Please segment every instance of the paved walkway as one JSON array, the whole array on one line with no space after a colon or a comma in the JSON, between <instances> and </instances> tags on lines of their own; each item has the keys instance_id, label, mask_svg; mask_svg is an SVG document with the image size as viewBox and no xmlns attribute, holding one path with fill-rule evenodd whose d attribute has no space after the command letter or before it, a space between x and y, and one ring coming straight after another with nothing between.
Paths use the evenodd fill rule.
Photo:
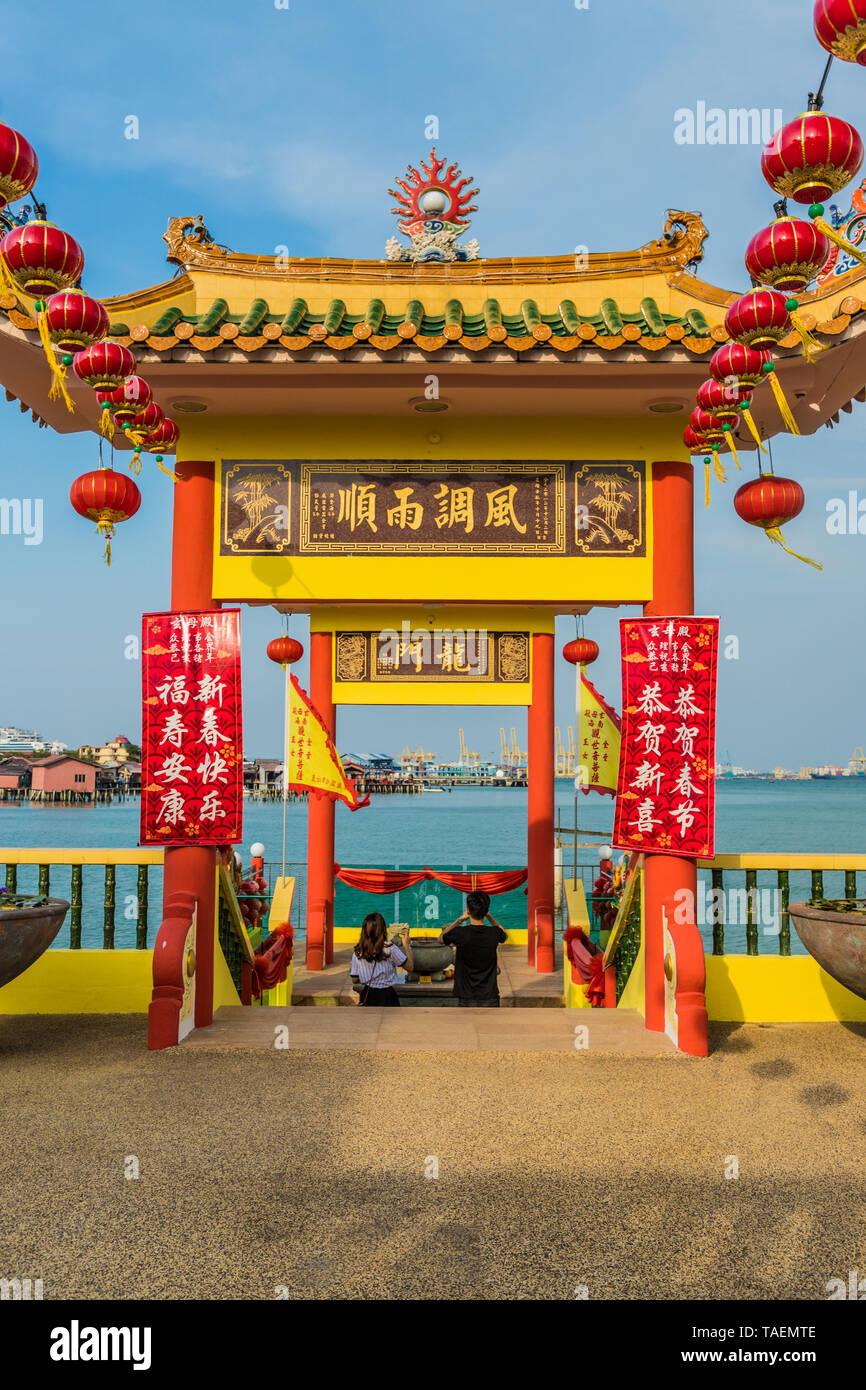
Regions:
<instances>
[{"instance_id":1,"label":"paved walkway","mask_svg":"<svg viewBox=\"0 0 866 1390\"><path fill-rule=\"evenodd\" d=\"M674 1046L664 1034L646 1032L641 1016L634 1011L513 1008L494 1010L429 1007L395 1008L249 1008L225 1006L218 1011L212 1027L194 1032L183 1044L184 1049L207 1050L231 1048L313 1050L461 1052L496 1051L573 1052L579 1048L608 1053L657 1056L675 1054Z\"/></svg>"},{"instance_id":2,"label":"paved walkway","mask_svg":"<svg viewBox=\"0 0 866 1390\"><path fill-rule=\"evenodd\" d=\"M0 1276L43 1278L45 1298L273 1300L284 1287L292 1299L572 1300L580 1285L595 1299L826 1299L828 1280L866 1272L866 1197L864 1191L866 1025L740 1026L714 1030L708 1060L589 1051L230 1050L189 1047L147 1054L143 1017L0 1017ZM337 1009L301 1012L354 1016Z\"/></svg>"},{"instance_id":3,"label":"paved walkway","mask_svg":"<svg viewBox=\"0 0 866 1390\"><path fill-rule=\"evenodd\" d=\"M561 941L555 942L556 968L552 973L541 974L528 963L525 946L506 946L499 949L501 1008L522 1007L563 1008L562 990ZM308 972L303 960L303 942L298 944L298 957L294 963L292 1001L294 1005L356 1006L349 974L349 965L353 948L349 946L336 946L334 963L321 971ZM453 986L449 983L434 986L404 985L399 988L409 1002L413 993L432 990L441 997L451 997Z\"/></svg>"}]
</instances>

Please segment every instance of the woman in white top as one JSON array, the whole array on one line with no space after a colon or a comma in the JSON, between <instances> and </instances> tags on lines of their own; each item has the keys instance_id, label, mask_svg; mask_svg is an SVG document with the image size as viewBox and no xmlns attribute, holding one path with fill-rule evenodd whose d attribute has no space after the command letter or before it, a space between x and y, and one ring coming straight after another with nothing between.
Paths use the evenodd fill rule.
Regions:
<instances>
[{"instance_id":1,"label":"woman in white top","mask_svg":"<svg viewBox=\"0 0 866 1390\"><path fill-rule=\"evenodd\" d=\"M412 971L413 963L407 928L401 935L401 946L388 943L386 923L381 913L375 912L366 916L362 924L360 938L351 958L350 975L359 992L359 1004L367 1006L399 1006L400 1002L394 986L398 983L397 966Z\"/></svg>"}]
</instances>

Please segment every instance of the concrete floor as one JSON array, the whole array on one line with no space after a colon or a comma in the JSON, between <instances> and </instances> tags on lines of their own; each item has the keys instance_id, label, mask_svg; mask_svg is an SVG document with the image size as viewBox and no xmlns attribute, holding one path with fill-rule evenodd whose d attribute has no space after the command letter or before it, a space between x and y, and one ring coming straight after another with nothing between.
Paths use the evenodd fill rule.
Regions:
<instances>
[{"instance_id":1,"label":"concrete floor","mask_svg":"<svg viewBox=\"0 0 866 1390\"><path fill-rule=\"evenodd\" d=\"M292 1298L571 1299L582 1284L592 1299L825 1299L827 1280L866 1270L866 1085L866 1027L857 1024L715 1027L709 1060L623 1054L603 1050L459 1051L180 1049L148 1055L142 1017L0 1018L0 1276L43 1278L46 1297L272 1299L284 1287Z\"/></svg>"}]
</instances>

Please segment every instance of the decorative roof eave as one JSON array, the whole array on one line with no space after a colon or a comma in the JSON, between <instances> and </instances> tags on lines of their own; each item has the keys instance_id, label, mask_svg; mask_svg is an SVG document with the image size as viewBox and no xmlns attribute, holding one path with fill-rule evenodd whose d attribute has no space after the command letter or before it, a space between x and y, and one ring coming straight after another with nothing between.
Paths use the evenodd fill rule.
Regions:
<instances>
[{"instance_id":1,"label":"decorative roof eave","mask_svg":"<svg viewBox=\"0 0 866 1390\"><path fill-rule=\"evenodd\" d=\"M200 217L171 218L164 239L168 246L167 260L186 269L208 270L255 279L336 281L362 283L401 283L510 284L526 280L573 281L577 275L590 279L605 279L637 274L682 270L701 259L703 243L709 234L699 213L669 210L662 236L637 249L620 253L588 253L585 266L576 271L574 255L534 258L489 258L464 262L422 263L332 258L286 258L234 252L211 239Z\"/></svg>"}]
</instances>

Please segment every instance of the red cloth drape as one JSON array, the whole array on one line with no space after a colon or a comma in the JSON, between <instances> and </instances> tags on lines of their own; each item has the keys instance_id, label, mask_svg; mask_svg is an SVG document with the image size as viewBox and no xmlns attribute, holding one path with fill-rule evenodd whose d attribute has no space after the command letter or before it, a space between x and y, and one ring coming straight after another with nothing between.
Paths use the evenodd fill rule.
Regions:
<instances>
[{"instance_id":1,"label":"red cloth drape","mask_svg":"<svg viewBox=\"0 0 866 1390\"><path fill-rule=\"evenodd\" d=\"M563 938L567 954L572 964L572 977L576 976L585 987L587 1000L592 1007L603 1007L605 995L603 963L603 953L581 928L567 928Z\"/></svg>"},{"instance_id":2,"label":"red cloth drape","mask_svg":"<svg viewBox=\"0 0 866 1390\"><path fill-rule=\"evenodd\" d=\"M252 976L252 990L254 997L259 998L263 989L272 989L286 979L288 967L293 955L293 930L287 923L272 932L261 946L260 953L255 955Z\"/></svg>"},{"instance_id":3,"label":"red cloth drape","mask_svg":"<svg viewBox=\"0 0 866 1390\"><path fill-rule=\"evenodd\" d=\"M461 892L481 890L493 896L507 893L521 886L527 880L527 868L483 873L437 871L428 867L416 870L390 870L370 868L345 868L335 864L335 876L347 885L365 892L376 893L392 893L401 891L427 879L433 879Z\"/></svg>"}]
</instances>

